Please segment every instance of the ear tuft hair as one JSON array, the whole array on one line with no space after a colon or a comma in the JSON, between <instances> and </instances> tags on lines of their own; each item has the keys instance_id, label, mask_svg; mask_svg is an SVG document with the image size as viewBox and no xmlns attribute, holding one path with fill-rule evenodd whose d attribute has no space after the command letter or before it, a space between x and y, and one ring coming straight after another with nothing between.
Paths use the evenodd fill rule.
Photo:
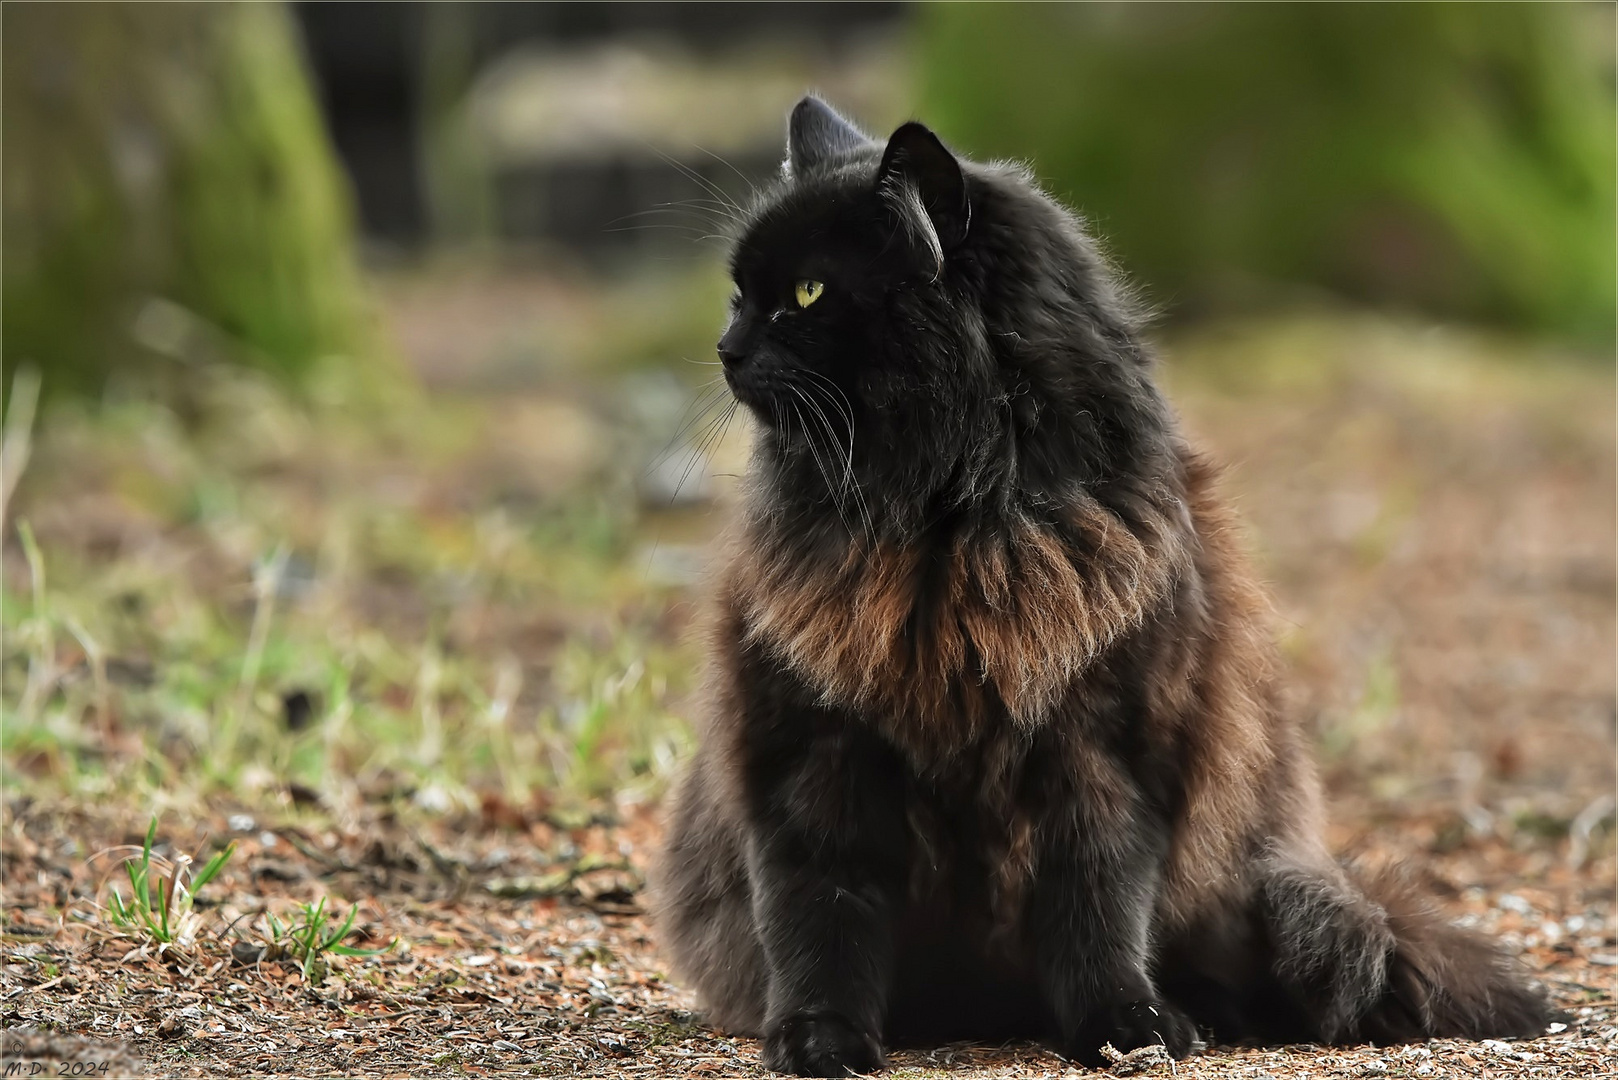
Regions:
<instances>
[{"instance_id":1,"label":"ear tuft hair","mask_svg":"<svg viewBox=\"0 0 1618 1080\"><path fill-rule=\"evenodd\" d=\"M937 254L941 263L943 253L965 240L970 221L970 207L964 175L957 160L932 131L921 123L912 121L901 125L890 137L878 171L877 183L904 202L917 201L925 213L925 219L935 233Z\"/></svg>"}]
</instances>

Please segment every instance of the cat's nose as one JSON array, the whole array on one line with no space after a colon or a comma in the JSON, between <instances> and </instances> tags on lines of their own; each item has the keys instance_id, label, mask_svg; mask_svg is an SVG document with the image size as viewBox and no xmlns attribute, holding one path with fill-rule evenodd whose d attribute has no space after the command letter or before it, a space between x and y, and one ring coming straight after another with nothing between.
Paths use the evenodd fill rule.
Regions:
<instances>
[{"instance_id":1,"label":"cat's nose","mask_svg":"<svg viewBox=\"0 0 1618 1080\"><path fill-rule=\"evenodd\" d=\"M734 318L726 328L717 344L718 356L726 368L733 369L741 365L747 354L744 346L747 333L742 318Z\"/></svg>"}]
</instances>

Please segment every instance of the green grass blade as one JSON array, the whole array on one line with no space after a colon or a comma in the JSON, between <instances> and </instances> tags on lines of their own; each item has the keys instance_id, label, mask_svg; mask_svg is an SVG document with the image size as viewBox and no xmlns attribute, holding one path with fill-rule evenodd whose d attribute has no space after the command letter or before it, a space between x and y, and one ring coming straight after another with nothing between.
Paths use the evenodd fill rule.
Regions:
<instances>
[{"instance_id":1,"label":"green grass blade","mask_svg":"<svg viewBox=\"0 0 1618 1080\"><path fill-rule=\"evenodd\" d=\"M341 927L330 935L323 937L321 945L322 949L329 949L341 942L352 929L357 913L357 905L352 905L347 918Z\"/></svg>"},{"instance_id":2,"label":"green grass blade","mask_svg":"<svg viewBox=\"0 0 1618 1080\"><path fill-rule=\"evenodd\" d=\"M351 957L369 957L378 956L391 951L396 943L396 940L381 948L373 949L362 949L339 944L330 946L329 951L336 955Z\"/></svg>"},{"instance_id":3,"label":"green grass blade","mask_svg":"<svg viewBox=\"0 0 1618 1080\"><path fill-rule=\"evenodd\" d=\"M125 867L132 889L132 896L130 902L130 908L137 911L151 908L147 885L147 875L143 867L131 860L124 863Z\"/></svg>"},{"instance_id":4,"label":"green grass blade","mask_svg":"<svg viewBox=\"0 0 1618 1080\"><path fill-rule=\"evenodd\" d=\"M325 919L324 911L326 898L322 895L317 904L305 907L305 919L299 939L301 949L306 960L317 952L315 946Z\"/></svg>"},{"instance_id":5,"label":"green grass blade","mask_svg":"<svg viewBox=\"0 0 1618 1080\"><path fill-rule=\"evenodd\" d=\"M169 938L164 927L160 926L149 908L137 910L142 923L150 934L161 943L168 944Z\"/></svg>"},{"instance_id":6,"label":"green grass blade","mask_svg":"<svg viewBox=\"0 0 1618 1080\"><path fill-rule=\"evenodd\" d=\"M233 853L238 843L233 840L227 847L215 855L194 877L191 887L191 891L194 895L220 872Z\"/></svg>"}]
</instances>

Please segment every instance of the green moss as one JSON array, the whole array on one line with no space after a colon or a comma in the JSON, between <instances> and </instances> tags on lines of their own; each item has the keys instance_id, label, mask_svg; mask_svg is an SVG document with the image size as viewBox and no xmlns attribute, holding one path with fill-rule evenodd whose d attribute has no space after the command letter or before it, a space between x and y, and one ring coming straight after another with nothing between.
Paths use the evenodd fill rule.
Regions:
<instances>
[{"instance_id":1,"label":"green moss","mask_svg":"<svg viewBox=\"0 0 1618 1080\"><path fill-rule=\"evenodd\" d=\"M89 5L8 5L4 11L4 352L8 368L29 361L43 370L47 393L97 393L114 375L134 369L183 381L186 361L229 358L296 378L328 354L353 354L368 343L367 318L353 261L349 207L285 10L280 5Z\"/></svg>"}]
</instances>

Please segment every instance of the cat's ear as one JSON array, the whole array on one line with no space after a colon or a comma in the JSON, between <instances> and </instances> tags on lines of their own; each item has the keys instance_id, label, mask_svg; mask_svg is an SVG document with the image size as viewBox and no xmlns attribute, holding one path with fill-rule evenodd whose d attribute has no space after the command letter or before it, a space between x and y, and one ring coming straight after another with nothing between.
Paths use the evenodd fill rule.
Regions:
<instances>
[{"instance_id":1,"label":"cat's ear","mask_svg":"<svg viewBox=\"0 0 1618 1080\"><path fill-rule=\"evenodd\" d=\"M869 144L872 140L815 95L806 95L793 109L789 120L788 149L785 170L789 175L801 176L829 159L844 156Z\"/></svg>"},{"instance_id":2,"label":"cat's ear","mask_svg":"<svg viewBox=\"0 0 1618 1080\"><path fill-rule=\"evenodd\" d=\"M959 162L930 129L913 120L902 125L890 137L879 168L877 182L880 187L907 201L915 199L924 213L922 224L932 233L933 246L941 268L943 254L965 239L970 219L970 207L965 180Z\"/></svg>"}]
</instances>

